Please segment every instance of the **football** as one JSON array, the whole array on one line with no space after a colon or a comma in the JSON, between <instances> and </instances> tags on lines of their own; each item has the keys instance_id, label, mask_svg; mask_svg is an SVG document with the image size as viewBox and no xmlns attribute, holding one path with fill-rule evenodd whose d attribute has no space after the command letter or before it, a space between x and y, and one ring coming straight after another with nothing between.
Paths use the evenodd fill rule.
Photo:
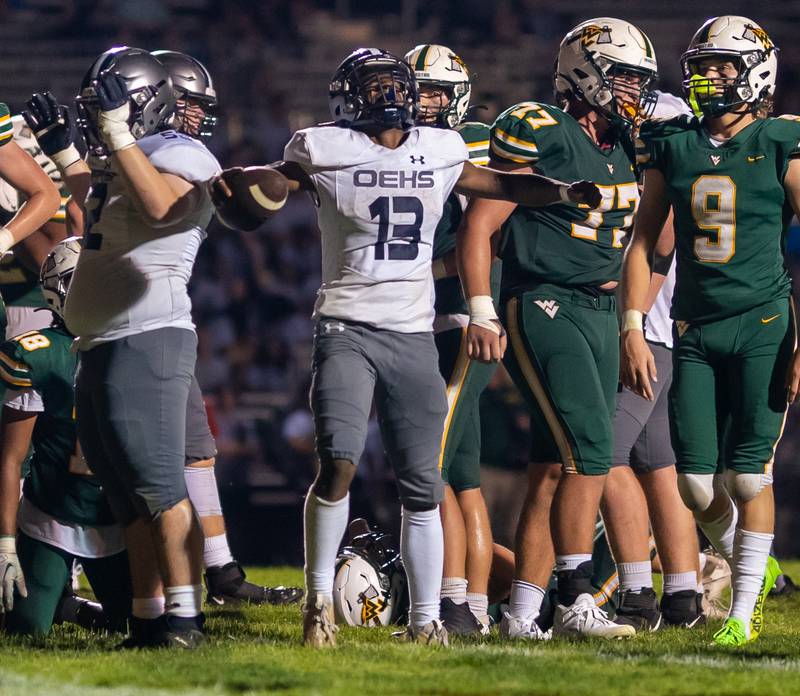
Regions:
<instances>
[{"instance_id":1,"label":"football","mask_svg":"<svg viewBox=\"0 0 800 696\"><path fill-rule=\"evenodd\" d=\"M221 222L229 228L247 231L254 230L284 205L289 192L288 181L278 170L262 167L251 167L245 168L235 167L225 170L211 181L211 192L217 216Z\"/></svg>"}]
</instances>

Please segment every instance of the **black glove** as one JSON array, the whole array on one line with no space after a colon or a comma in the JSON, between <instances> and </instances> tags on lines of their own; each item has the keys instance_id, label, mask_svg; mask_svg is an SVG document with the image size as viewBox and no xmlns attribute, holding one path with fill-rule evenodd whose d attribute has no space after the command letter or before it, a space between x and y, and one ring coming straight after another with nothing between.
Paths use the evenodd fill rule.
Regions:
<instances>
[{"instance_id":1,"label":"black glove","mask_svg":"<svg viewBox=\"0 0 800 696\"><path fill-rule=\"evenodd\" d=\"M50 91L42 93L34 93L27 102L28 109L22 112L23 117L33 132L40 146L45 154L50 157L59 152L66 150L73 145L78 136L77 128L73 117L68 107L58 102Z\"/></svg>"},{"instance_id":2,"label":"black glove","mask_svg":"<svg viewBox=\"0 0 800 696\"><path fill-rule=\"evenodd\" d=\"M126 82L124 78L118 74L109 70L104 70L92 84L98 98L99 105L101 112L108 112L123 106L129 102L129 96Z\"/></svg>"}]
</instances>

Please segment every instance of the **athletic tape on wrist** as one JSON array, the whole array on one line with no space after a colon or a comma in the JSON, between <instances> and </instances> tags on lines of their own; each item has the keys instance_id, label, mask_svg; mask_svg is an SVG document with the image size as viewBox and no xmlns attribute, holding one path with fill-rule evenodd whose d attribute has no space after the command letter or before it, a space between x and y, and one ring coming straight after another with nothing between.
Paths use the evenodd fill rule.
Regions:
<instances>
[{"instance_id":1,"label":"athletic tape on wrist","mask_svg":"<svg viewBox=\"0 0 800 696\"><path fill-rule=\"evenodd\" d=\"M622 324L621 331L624 332L632 330L635 330L643 332L643 313L638 310L634 310L630 309L623 312L622 319Z\"/></svg>"},{"instance_id":2,"label":"athletic tape on wrist","mask_svg":"<svg viewBox=\"0 0 800 696\"><path fill-rule=\"evenodd\" d=\"M16 242L12 233L7 227L3 226L0 229L0 255L5 254Z\"/></svg>"},{"instance_id":3,"label":"athletic tape on wrist","mask_svg":"<svg viewBox=\"0 0 800 696\"><path fill-rule=\"evenodd\" d=\"M63 174L68 167L82 159L79 152L74 144L70 144L68 147L53 154L50 158L56 165L61 173Z\"/></svg>"},{"instance_id":4,"label":"athletic tape on wrist","mask_svg":"<svg viewBox=\"0 0 800 696\"><path fill-rule=\"evenodd\" d=\"M0 536L0 553L7 554L16 554L16 540L14 536Z\"/></svg>"},{"instance_id":5,"label":"athletic tape on wrist","mask_svg":"<svg viewBox=\"0 0 800 696\"><path fill-rule=\"evenodd\" d=\"M131 133L127 120L129 113L129 107L127 104L107 112L101 112L98 121L98 126L104 142L112 153L135 144L136 140Z\"/></svg>"},{"instance_id":6,"label":"athletic tape on wrist","mask_svg":"<svg viewBox=\"0 0 800 696\"><path fill-rule=\"evenodd\" d=\"M494 303L491 296L474 296L468 299L468 303L470 318L470 323L492 331L498 335L502 335L502 330L494 307Z\"/></svg>"}]
</instances>

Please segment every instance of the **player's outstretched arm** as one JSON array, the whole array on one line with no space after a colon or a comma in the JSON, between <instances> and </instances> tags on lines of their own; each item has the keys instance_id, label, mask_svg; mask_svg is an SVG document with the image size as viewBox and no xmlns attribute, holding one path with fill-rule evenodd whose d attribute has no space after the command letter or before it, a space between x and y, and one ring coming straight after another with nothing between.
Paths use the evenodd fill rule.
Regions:
<instances>
[{"instance_id":1,"label":"player's outstretched arm","mask_svg":"<svg viewBox=\"0 0 800 696\"><path fill-rule=\"evenodd\" d=\"M74 117L67 106L60 103L50 91L34 93L26 103L27 109L21 114L34 134L42 150L57 166L72 196L72 213L73 219L78 215L77 208L81 209L91 183L91 171L81 156L75 144L79 136ZM71 228L74 234L82 234L82 214L80 220L76 220L76 226ZM70 215L69 204L66 214Z\"/></svg>"},{"instance_id":2,"label":"player's outstretched arm","mask_svg":"<svg viewBox=\"0 0 800 696\"><path fill-rule=\"evenodd\" d=\"M621 354L621 378L624 385L646 399L653 401L652 381L658 380L653 356L644 338L643 327L643 316L648 307L648 293L652 272L651 261L661 232L668 215L670 207L666 197L666 188L663 176L658 169L648 169L644 175L644 185L641 201L635 218L633 235L623 263L622 284L622 300L623 306Z\"/></svg>"},{"instance_id":3,"label":"player's outstretched arm","mask_svg":"<svg viewBox=\"0 0 800 696\"><path fill-rule=\"evenodd\" d=\"M19 500L19 483L22 463L27 455L37 415L4 407L0 422L0 613L13 610L14 589L23 597L27 596L24 577L16 552L17 515Z\"/></svg>"},{"instance_id":4,"label":"player's outstretched arm","mask_svg":"<svg viewBox=\"0 0 800 696\"><path fill-rule=\"evenodd\" d=\"M784 178L784 188L786 195L795 214L800 216L800 159L796 158L789 160L787 172ZM800 392L800 346L795 351L786 377L787 401L790 404L794 402Z\"/></svg>"},{"instance_id":5,"label":"player's outstretched arm","mask_svg":"<svg viewBox=\"0 0 800 696\"><path fill-rule=\"evenodd\" d=\"M582 181L569 184L537 174L527 174L509 173L486 167L477 167L466 161L455 187L457 192L467 196L503 200L530 207L540 207L561 202L570 202L587 204L591 208L597 207L601 201L601 195L597 186L590 182Z\"/></svg>"},{"instance_id":6,"label":"player's outstretched arm","mask_svg":"<svg viewBox=\"0 0 800 696\"><path fill-rule=\"evenodd\" d=\"M22 192L27 200L12 219L0 231L0 254L4 253L15 244L41 227L55 214L61 203L60 194L51 180L34 159L12 141L0 146L0 176L14 188Z\"/></svg>"}]
</instances>

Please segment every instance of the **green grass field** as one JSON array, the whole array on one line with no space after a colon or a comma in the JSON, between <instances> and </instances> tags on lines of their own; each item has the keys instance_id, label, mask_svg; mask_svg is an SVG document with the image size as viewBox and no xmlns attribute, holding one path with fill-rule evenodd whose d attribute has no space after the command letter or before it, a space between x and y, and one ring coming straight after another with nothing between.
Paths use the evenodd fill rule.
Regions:
<instances>
[{"instance_id":1,"label":"green grass field","mask_svg":"<svg viewBox=\"0 0 800 696\"><path fill-rule=\"evenodd\" d=\"M195 652L140 651L116 652L113 648L119 637L97 637L72 627L57 627L49 638L31 643L0 637L0 694L61 696L195 694L306 694L310 693L375 694L553 694L602 696L700 694L784 695L800 693L800 596L768 600L763 638L736 652L709 645L716 624L699 631L668 630L613 642L553 642L531 646L500 641L495 635L483 642L453 642L449 650L394 643L388 629L341 629L337 650L311 651L300 646L299 607L210 610L208 617L209 645ZM267 584L302 584L301 572L292 568L250 569L249 578ZM800 577L800 561L783 564L788 573Z\"/></svg>"}]
</instances>

